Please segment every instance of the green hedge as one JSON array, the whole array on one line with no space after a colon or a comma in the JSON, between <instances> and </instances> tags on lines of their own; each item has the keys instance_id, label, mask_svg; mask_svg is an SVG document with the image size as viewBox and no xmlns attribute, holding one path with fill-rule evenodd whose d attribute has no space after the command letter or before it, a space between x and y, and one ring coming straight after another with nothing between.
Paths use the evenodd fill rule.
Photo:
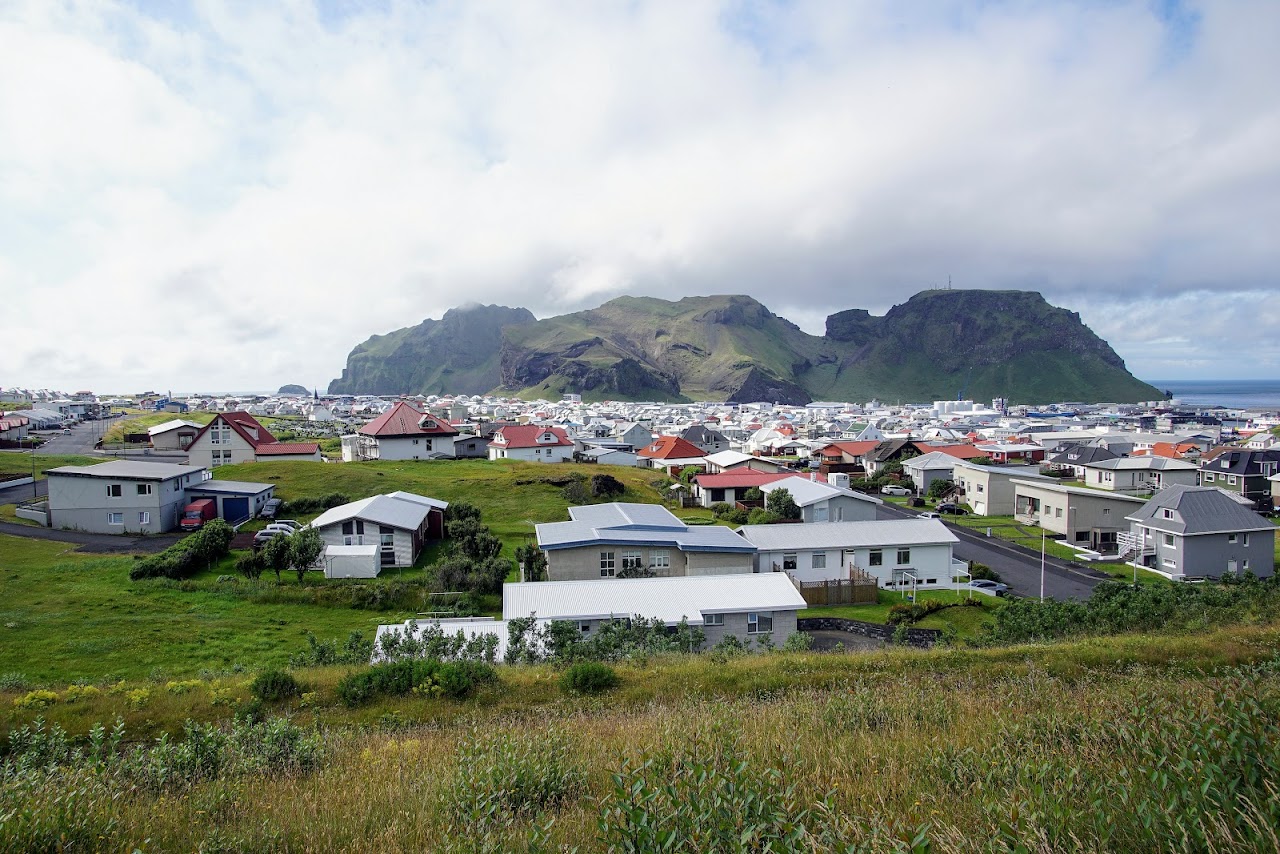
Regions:
<instances>
[{"instance_id":1,"label":"green hedge","mask_svg":"<svg viewBox=\"0 0 1280 854\"><path fill-rule=\"evenodd\" d=\"M135 580L159 577L178 579L187 578L227 555L235 532L223 519L213 519L206 523L200 530L161 552L138 561L130 571L130 579Z\"/></svg>"}]
</instances>

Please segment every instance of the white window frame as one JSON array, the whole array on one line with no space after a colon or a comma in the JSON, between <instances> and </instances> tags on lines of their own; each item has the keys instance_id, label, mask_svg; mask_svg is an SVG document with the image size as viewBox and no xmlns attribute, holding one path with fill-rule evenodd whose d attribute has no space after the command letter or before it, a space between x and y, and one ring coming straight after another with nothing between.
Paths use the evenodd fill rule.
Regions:
<instances>
[{"instance_id":1,"label":"white window frame","mask_svg":"<svg viewBox=\"0 0 1280 854\"><path fill-rule=\"evenodd\" d=\"M811 568L816 569L825 569L827 556L826 552L814 552L811 556Z\"/></svg>"},{"instance_id":2,"label":"white window frame","mask_svg":"<svg viewBox=\"0 0 1280 854\"><path fill-rule=\"evenodd\" d=\"M121 498L123 493L122 490L122 484L116 483L111 483L106 486L107 499L116 498Z\"/></svg>"},{"instance_id":3,"label":"white window frame","mask_svg":"<svg viewBox=\"0 0 1280 854\"><path fill-rule=\"evenodd\" d=\"M644 568L644 556L642 551L625 551L620 553L620 568L624 570L630 569L637 570Z\"/></svg>"},{"instance_id":4,"label":"white window frame","mask_svg":"<svg viewBox=\"0 0 1280 854\"><path fill-rule=\"evenodd\" d=\"M670 556L670 552L666 550L656 550L650 552L650 567L654 569L669 569L671 565Z\"/></svg>"},{"instance_id":5,"label":"white window frame","mask_svg":"<svg viewBox=\"0 0 1280 854\"><path fill-rule=\"evenodd\" d=\"M773 628L773 612L748 612L747 617L747 634L772 634ZM762 628L762 624L768 627Z\"/></svg>"},{"instance_id":6,"label":"white window frame","mask_svg":"<svg viewBox=\"0 0 1280 854\"><path fill-rule=\"evenodd\" d=\"M1237 485L1237 477L1234 475L1228 475L1227 478L1228 485Z\"/></svg>"},{"instance_id":7,"label":"white window frame","mask_svg":"<svg viewBox=\"0 0 1280 854\"><path fill-rule=\"evenodd\" d=\"M1245 548L1249 546L1249 534L1245 532L1242 536L1242 544Z\"/></svg>"},{"instance_id":8,"label":"white window frame","mask_svg":"<svg viewBox=\"0 0 1280 854\"><path fill-rule=\"evenodd\" d=\"M107 525L119 525L123 526L124 523L123 518L123 512L119 511L107 512Z\"/></svg>"},{"instance_id":9,"label":"white window frame","mask_svg":"<svg viewBox=\"0 0 1280 854\"><path fill-rule=\"evenodd\" d=\"M868 554L868 566L883 566L883 549L871 549Z\"/></svg>"},{"instance_id":10,"label":"white window frame","mask_svg":"<svg viewBox=\"0 0 1280 854\"><path fill-rule=\"evenodd\" d=\"M136 495L153 495L153 485L150 483L136 483Z\"/></svg>"},{"instance_id":11,"label":"white window frame","mask_svg":"<svg viewBox=\"0 0 1280 854\"><path fill-rule=\"evenodd\" d=\"M1163 545L1167 548L1176 549L1176 539L1173 534L1165 533L1162 536Z\"/></svg>"},{"instance_id":12,"label":"white window frame","mask_svg":"<svg viewBox=\"0 0 1280 854\"><path fill-rule=\"evenodd\" d=\"M782 569L785 571L798 569L798 553L784 553L782 557Z\"/></svg>"},{"instance_id":13,"label":"white window frame","mask_svg":"<svg viewBox=\"0 0 1280 854\"><path fill-rule=\"evenodd\" d=\"M1233 544L1237 543L1238 539L1237 533L1228 533L1227 538L1228 544Z\"/></svg>"},{"instance_id":14,"label":"white window frame","mask_svg":"<svg viewBox=\"0 0 1280 854\"><path fill-rule=\"evenodd\" d=\"M896 565L901 566L909 565L911 561L911 551L910 547L899 547L897 550L896 561L897 561Z\"/></svg>"},{"instance_id":15,"label":"white window frame","mask_svg":"<svg viewBox=\"0 0 1280 854\"><path fill-rule=\"evenodd\" d=\"M140 520L138 520L140 525L146 525L150 524L150 515L149 511L139 511L138 515Z\"/></svg>"},{"instance_id":16,"label":"white window frame","mask_svg":"<svg viewBox=\"0 0 1280 854\"><path fill-rule=\"evenodd\" d=\"M1170 520L1174 519L1174 511L1170 508L1162 508L1162 518Z\"/></svg>"}]
</instances>

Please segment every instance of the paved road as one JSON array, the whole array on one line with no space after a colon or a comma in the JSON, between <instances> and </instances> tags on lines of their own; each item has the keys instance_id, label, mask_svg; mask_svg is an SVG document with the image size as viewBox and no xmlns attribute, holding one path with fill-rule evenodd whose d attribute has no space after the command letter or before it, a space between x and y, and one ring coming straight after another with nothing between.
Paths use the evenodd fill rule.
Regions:
<instances>
[{"instance_id":1,"label":"paved road","mask_svg":"<svg viewBox=\"0 0 1280 854\"><path fill-rule=\"evenodd\" d=\"M16 503L33 498L33 489L36 496L42 496L47 495L47 480L41 479L32 484L27 484L0 489L0 505Z\"/></svg>"},{"instance_id":2,"label":"paved road","mask_svg":"<svg viewBox=\"0 0 1280 854\"><path fill-rule=\"evenodd\" d=\"M994 537L990 538L962 526L947 523L947 527L961 540L955 549L955 556L959 559L984 563L996 571L1009 586L1012 592L1020 596L1038 598L1040 594L1041 562L1040 554ZM1046 597L1061 600L1087 600L1096 585L1110 577L1101 572L1047 555L1045 559L1044 588ZM917 513L887 503L878 508L878 519L914 518Z\"/></svg>"},{"instance_id":3,"label":"paved road","mask_svg":"<svg viewBox=\"0 0 1280 854\"><path fill-rule=\"evenodd\" d=\"M58 530L5 522L0 522L0 533L29 538L60 542L77 545L76 551L98 553L146 552L159 552L181 539L181 534L168 534L137 537Z\"/></svg>"}]
</instances>

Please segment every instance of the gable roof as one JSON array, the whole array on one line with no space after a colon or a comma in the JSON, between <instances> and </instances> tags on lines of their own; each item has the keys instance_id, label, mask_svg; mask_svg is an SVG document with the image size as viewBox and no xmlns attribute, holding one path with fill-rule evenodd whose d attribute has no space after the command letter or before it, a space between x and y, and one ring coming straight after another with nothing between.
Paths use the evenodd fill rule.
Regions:
<instances>
[{"instance_id":1,"label":"gable roof","mask_svg":"<svg viewBox=\"0 0 1280 854\"><path fill-rule=\"evenodd\" d=\"M833 448L842 454L854 457L861 457L878 447L879 441L865 441L833 442L820 449L824 456L832 456L828 452Z\"/></svg>"},{"instance_id":2,"label":"gable roof","mask_svg":"<svg viewBox=\"0 0 1280 854\"><path fill-rule=\"evenodd\" d=\"M1252 510L1239 498L1214 487L1173 485L1160 491L1126 519L1164 533L1192 536L1205 534L1275 530L1271 522ZM1164 509L1173 510L1174 519L1164 518Z\"/></svg>"},{"instance_id":3,"label":"gable roof","mask_svg":"<svg viewBox=\"0 0 1280 854\"><path fill-rule=\"evenodd\" d=\"M808 550L865 547L880 547L958 543L958 539L941 521L934 519L896 519L892 520L836 522L816 524L772 525L747 525L739 529L739 533L762 551L773 551L785 549Z\"/></svg>"},{"instance_id":4,"label":"gable roof","mask_svg":"<svg viewBox=\"0 0 1280 854\"><path fill-rule=\"evenodd\" d=\"M257 451L258 445L274 443L278 440L249 413L241 411L219 413L192 438L192 445L196 444L212 427L221 421L227 424Z\"/></svg>"},{"instance_id":5,"label":"gable roof","mask_svg":"<svg viewBox=\"0 0 1280 854\"><path fill-rule=\"evenodd\" d=\"M363 435L388 438L398 436L457 436L459 432L443 420L422 411L404 401L397 401L391 408L358 430Z\"/></svg>"},{"instance_id":6,"label":"gable roof","mask_svg":"<svg viewBox=\"0 0 1280 854\"><path fill-rule=\"evenodd\" d=\"M716 474L698 474L694 479L698 486L703 489L735 488L744 488L757 487L779 480L792 477L792 474L779 472L762 472L752 469L727 472Z\"/></svg>"},{"instance_id":7,"label":"gable roof","mask_svg":"<svg viewBox=\"0 0 1280 854\"><path fill-rule=\"evenodd\" d=\"M762 485L761 490L767 493L780 488L787 489L798 506L803 507L822 501L841 496L860 500L877 505L883 504L882 500L865 494L834 486L822 481L815 481L801 475L789 475Z\"/></svg>"},{"instance_id":8,"label":"gable roof","mask_svg":"<svg viewBox=\"0 0 1280 854\"><path fill-rule=\"evenodd\" d=\"M976 446L968 444L956 444L952 445L933 446L930 452L939 452L958 459L974 459L987 456L986 452Z\"/></svg>"},{"instance_id":9,"label":"gable roof","mask_svg":"<svg viewBox=\"0 0 1280 854\"><path fill-rule=\"evenodd\" d=\"M414 496L409 500L403 493L398 496L391 494L373 496L329 509L310 523L310 527L319 528L354 519L359 519L377 524L408 530L417 530L433 509L440 509L426 502L432 500L422 496Z\"/></svg>"},{"instance_id":10,"label":"gable roof","mask_svg":"<svg viewBox=\"0 0 1280 854\"><path fill-rule=\"evenodd\" d=\"M259 456L282 455L313 455L319 451L319 443L284 443L274 442L259 445L255 450L255 454Z\"/></svg>"},{"instance_id":11,"label":"gable roof","mask_svg":"<svg viewBox=\"0 0 1280 854\"><path fill-rule=\"evenodd\" d=\"M545 551L603 544L668 547L691 552L754 552L755 548L725 526L686 526L663 506L631 503L611 503L570 507L571 521L535 525L538 546Z\"/></svg>"},{"instance_id":12,"label":"gable roof","mask_svg":"<svg viewBox=\"0 0 1280 854\"><path fill-rule=\"evenodd\" d=\"M636 450L639 456L652 459L687 459L704 457L705 453L702 449L686 440L676 436L661 436L649 444Z\"/></svg>"},{"instance_id":13,"label":"gable roof","mask_svg":"<svg viewBox=\"0 0 1280 854\"><path fill-rule=\"evenodd\" d=\"M545 427L534 425L508 425L501 428L493 434L492 444L508 448L522 448L568 446L574 445L563 429L558 427ZM554 437L554 441L538 441L539 437L544 437L548 433Z\"/></svg>"}]
</instances>

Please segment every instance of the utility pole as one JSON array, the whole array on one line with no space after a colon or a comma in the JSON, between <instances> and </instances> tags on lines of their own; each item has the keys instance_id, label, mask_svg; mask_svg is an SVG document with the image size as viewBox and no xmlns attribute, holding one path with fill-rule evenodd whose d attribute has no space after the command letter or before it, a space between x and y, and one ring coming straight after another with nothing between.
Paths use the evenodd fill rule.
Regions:
<instances>
[{"instance_id":1,"label":"utility pole","mask_svg":"<svg viewBox=\"0 0 1280 854\"><path fill-rule=\"evenodd\" d=\"M1042 526L1041 558L1040 577L1040 601L1043 602L1045 598L1045 565L1046 561L1045 552L1045 531Z\"/></svg>"}]
</instances>

